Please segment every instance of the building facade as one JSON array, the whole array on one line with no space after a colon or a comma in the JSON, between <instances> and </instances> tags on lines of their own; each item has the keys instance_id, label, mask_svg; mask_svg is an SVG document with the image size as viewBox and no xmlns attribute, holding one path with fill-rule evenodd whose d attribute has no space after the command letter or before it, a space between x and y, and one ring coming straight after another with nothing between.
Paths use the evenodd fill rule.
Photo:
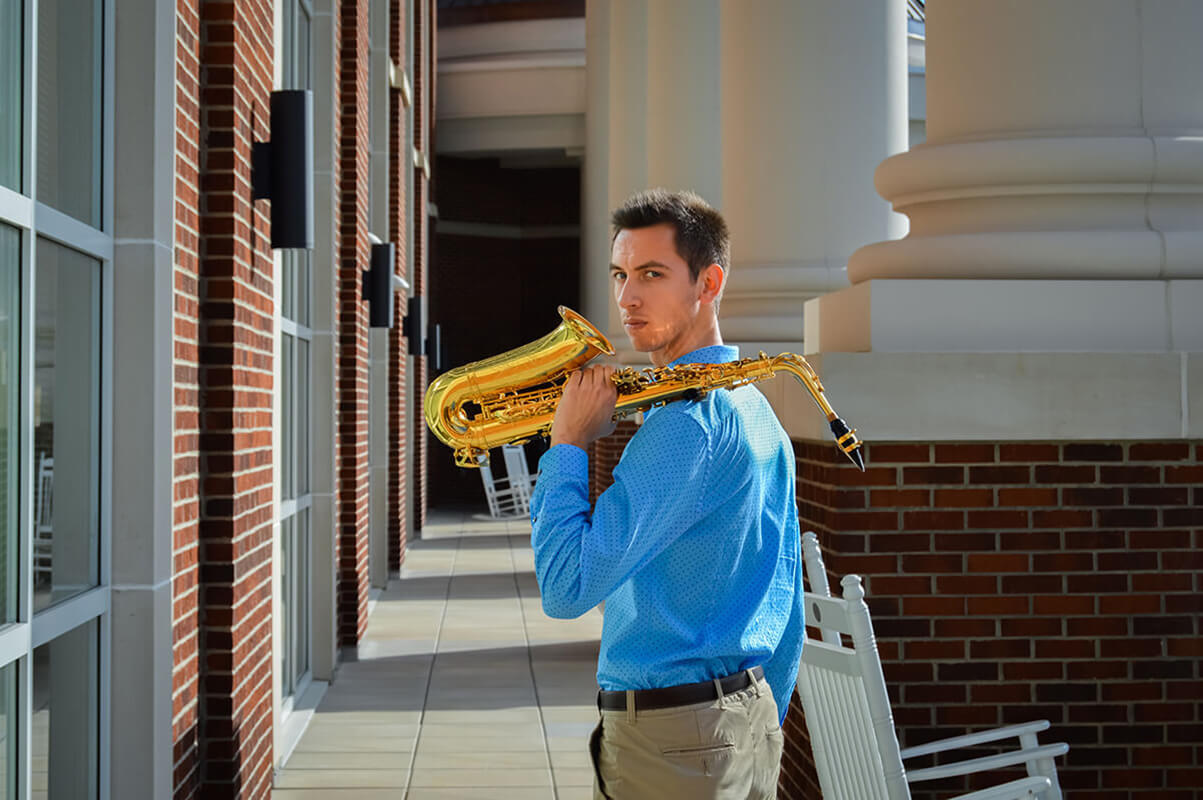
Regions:
<instances>
[{"instance_id":1,"label":"building facade","mask_svg":"<svg viewBox=\"0 0 1203 800\"><path fill-rule=\"evenodd\" d=\"M423 285L434 83L433 2L210 2L5 0L0 11L0 268L3 278L3 552L0 633L0 792L6 797L270 797L274 770L291 748L347 647L354 647L365 628L371 592L398 569L413 528L414 396L425 357L402 333L401 319ZM256 197L255 147L272 139L271 93L293 88L312 92L312 162L285 166L306 175L314 190L309 247L273 248L273 201ZM390 328L371 328L362 277L377 242L393 243L396 315Z\"/></svg>"},{"instance_id":2,"label":"building facade","mask_svg":"<svg viewBox=\"0 0 1203 800\"><path fill-rule=\"evenodd\" d=\"M605 286L606 211L632 191L659 184L697 189L728 216L735 246L723 331L745 350L806 352L840 413L869 441L865 474L842 463L805 396L783 381L763 385L796 445L801 524L819 533L832 571L865 576L902 744L1033 717L1053 720L1052 739L1070 742L1060 781L1077 798L1197 797L1200 781L1203 543L1203 250L1199 5L1189 0L932 0L757 0L757 14L737 0L0 0L0 646L0 795L6 797L263 798L346 652L363 634L372 595L401 565L431 496L450 503L479 490L420 425L435 323L448 360L470 361L546 333L560 301L577 307L623 345ZM272 92L312 91L313 246L273 248L273 201L255 198L255 144L272 141ZM394 245L394 326L372 329L362 276L380 242ZM801 709L790 712L781 796L815 794ZM594 492L602 490L633 424L593 448ZM921 796L966 788L952 781Z\"/></svg>"}]
</instances>

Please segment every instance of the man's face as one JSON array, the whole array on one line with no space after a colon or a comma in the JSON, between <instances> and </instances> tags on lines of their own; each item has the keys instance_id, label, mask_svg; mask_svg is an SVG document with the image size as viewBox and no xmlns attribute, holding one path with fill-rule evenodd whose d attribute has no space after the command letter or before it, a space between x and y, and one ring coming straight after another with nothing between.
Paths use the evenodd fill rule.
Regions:
<instances>
[{"instance_id":1,"label":"man's face","mask_svg":"<svg viewBox=\"0 0 1203 800\"><path fill-rule=\"evenodd\" d=\"M703 305L703 280L692 281L687 262L676 251L674 228L667 223L649 227L621 230L613 242L610 274L612 287L626 333L636 351L652 353L652 362L661 366L691 351L690 347Z\"/></svg>"}]
</instances>

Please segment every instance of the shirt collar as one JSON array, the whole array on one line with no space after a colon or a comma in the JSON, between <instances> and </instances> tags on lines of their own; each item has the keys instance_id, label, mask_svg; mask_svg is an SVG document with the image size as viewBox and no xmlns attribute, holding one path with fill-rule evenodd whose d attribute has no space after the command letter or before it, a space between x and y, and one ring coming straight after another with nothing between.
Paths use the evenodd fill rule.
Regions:
<instances>
[{"instance_id":1,"label":"shirt collar","mask_svg":"<svg viewBox=\"0 0 1203 800\"><path fill-rule=\"evenodd\" d=\"M666 366L673 367L681 364L698 363L714 364L735 361L739 359L739 348L733 345L712 345L695 350L671 362Z\"/></svg>"}]
</instances>

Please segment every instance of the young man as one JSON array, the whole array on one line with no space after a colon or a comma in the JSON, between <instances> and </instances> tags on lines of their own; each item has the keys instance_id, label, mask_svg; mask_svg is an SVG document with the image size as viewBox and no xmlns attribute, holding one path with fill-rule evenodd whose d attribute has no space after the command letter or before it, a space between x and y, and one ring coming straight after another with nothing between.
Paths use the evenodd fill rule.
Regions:
<instances>
[{"instance_id":1,"label":"young man","mask_svg":"<svg viewBox=\"0 0 1203 800\"><path fill-rule=\"evenodd\" d=\"M795 683L804 632L793 448L765 399L754 387L713 391L697 401L680 400L649 411L613 472L614 483L589 509L587 444L611 431L617 395L610 378L615 369L601 366L575 372L564 388L532 502L532 542L544 609L551 617L576 618L606 600L598 669L600 722L589 743L595 771L595 799L775 798L783 739L781 726ZM633 348L648 353L654 366L734 361L739 352L722 343L717 313L729 266L728 232L722 217L695 194L654 190L635 195L613 213L611 286Z\"/></svg>"}]
</instances>

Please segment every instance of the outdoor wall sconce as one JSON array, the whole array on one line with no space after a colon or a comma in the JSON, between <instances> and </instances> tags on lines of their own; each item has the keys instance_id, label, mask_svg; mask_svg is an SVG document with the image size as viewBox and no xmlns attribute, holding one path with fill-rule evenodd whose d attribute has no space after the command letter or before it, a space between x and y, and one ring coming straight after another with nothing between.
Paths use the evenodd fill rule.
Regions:
<instances>
[{"instance_id":1,"label":"outdoor wall sconce","mask_svg":"<svg viewBox=\"0 0 1203 800\"><path fill-rule=\"evenodd\" d=\"M406 316L403 322L402 333L407 339L408 345L408 354L412 356L422 355L425 349L424 344L423 307L424 309L425 298L418 296L409 297Z\"/></svg>"},{"instance_id":2,"label":"outdoor wall sconce","mask_svg":"<svg viewBox=\"0 0 1203 800\"><path fill-rule=\"evenodd\" d=\"M402 333L407 339L409 356L428 356L428 367L435 373L441 372L443 360L442 356L441 325L437 323L430 329L430 338L426 338L426 330L424 323L426 298L421 296L409 297L407 312L402 325Z\"/></svg>"},{"instance_id":3,"label":"outdoor wall sconce","mask_svg":"<svg viewBox=\"0 0 1203 800\"><path fill-rule=\"evenodd\" d=\"M295 248L312 249L314 245L314 187L313 96L311 90L282 90L272 92L270 102L270 142L254 142L252 156L252 200L271 199L271 248Z\"/></svg>"},{"instance_id":4,"label":"outdoor wall sconce","mask_svg":"<svg viewBox=\"0 0 1203 800\"><path fill-rule=\"evenodd\" d=\"M399 289L407 290L409 286L405 280L394 273L395 253L395 245L391 242L381 242L375 235L370 235L371 243L370 267L362 272L362 290L361 299L368 301L370 327L392 329L395 313L394 292Z\"/></svg>"}]
</instances>

